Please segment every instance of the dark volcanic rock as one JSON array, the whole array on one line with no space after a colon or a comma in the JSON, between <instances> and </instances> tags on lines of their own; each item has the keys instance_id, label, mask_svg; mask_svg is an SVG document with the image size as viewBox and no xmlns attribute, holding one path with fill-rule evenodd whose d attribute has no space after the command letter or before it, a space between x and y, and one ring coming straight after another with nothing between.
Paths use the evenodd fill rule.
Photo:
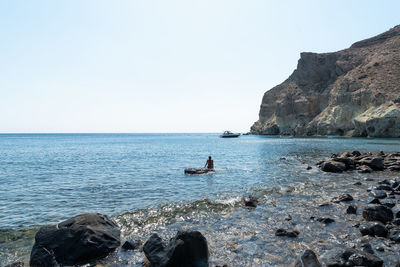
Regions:
<instances>
[{"instance_id":1,"label":"dark volcanic rock","mask_svg":"<svg viewBox=\"0 0 400 267\"><path fill-rule=\"evenodd\" d=\"M294 238L298 236L299 234L300 233L296 230L288 230L281 228L280 228L276 230L275 235L276 236L284 236Z\"/></svg>"},{"instance_id":2,"label":"dark volcanic rock","mask_svg":"<svg viewBox=\"0 0 400 267\"><path fill-rule=\"evenodd\" d=\"M372 254L357 250L353 249L346 249L344 252L339 254L334 257L330 258L326 263L327 267L353 267L357 266L372 267L379 267L383 266L383 261L378 257Z\"/></svg>"},{"instance_id":3,"label":"dark volcanic rock","mask_svg":"<svg viewBox=\"0 0 400 267\"><path fill-rule=\"evenodd\" d=\"M362 164L362 165L366 165L370 167L372 169L377 171L381 171L384 170L383 158L379 157L373 157L375 158L367 159L363 159L358 162Z\"/></svg>"},{"instance_id":4,"label":"dark volcanic rock","mask_svg":"<svg viewBox=\"0 0 400 267\"><path fill-rule=\"evenodd\" d=\"M296 261L294 267L322 267L322 266L317 257L315 253L311 250L307 249Z\"/></svg>"},{"instance_id":5,"label":"dark volcanic rock","mask_svg":"<svg viewBox=\"0 0 400 267\"><path fill-rule=\"evenodd\" d=\"M346 210L346 213L349 214L356 214L357 212L357 207L352 205L349 205Z\"/></svg>"},{"instance_id":6,"label":"dark volcanic rock","mask_svg":"<svg viewBox=\"0 0 400 267\"><path fill-rule=\"evenodd\" d=\"M338 173L342 172L346 170L346 166L344 163L335 161L326 161L321 164L321 170L325 172L329 172Z\"/></svg>"},{"instance_id":7,"label":"dark volcanic rock","mask_svg":"<svg viewBox=\"0 0 400 267\"><path fill-rule=\"evenodd\" d=\"M248 207L252 208L256 208L258 204L258 200L257 199L253 197L248 197L250 198L245 198L244 201L245 206Z\"/></svg>"},{"instance_id":8,"label":"dark volcanic rock","mask_svg":"<svg viewBox=\"0 0 400 267\"><path fill-rule=\"evenodd\" d=\"M385 184L381 184L374 189L379 190L391 191L392 189L393 188L389 185Z\"/></svg>"},{"instance_id":9,"label":"dark volcanic rock","mask_svg":"<svg viewBox=\"0 0 400 267\"><path fill-rule=\"evenodd\" d=\"M122 249L127 250L134 250L138 248L139 248L140 244L138 242L132 241L125 241L123 245L122 244Z\"/></svg>"},{"instance_id":10,"label":"dark volcanic rock","mask_svg":"<svg viewBox=\"0 0 400 267\"><path fill-rule=\"evenodd\" d=\"M172 267L176 266L185 267L208 267L209 252L208 249L207 241L201 233L197 231L179 231L176 236L169 241L168 245L164 244L161 239L157 234L153 234L147 242L143 245L143 250L147 258L150 262L151 266L164 267Z\"/></svg>"},{"instance_id":11,"label":"dark volcanic rock","mask_svg":"<svg viewBox=\"0 0 400 267\"><path fill-rule=\"evenodd\" d=\"M334 197L332 200L332 202L336 203L343 202L352 201L353 199L353 197L349 194L343 194L338 197Z\"/></svg>"},{"instance_id":12,"label":"dark volcanic rock","mask_svg":"<svg viewBox=\"0 0 400 267\"><path fill-rule=\"evenodd\" d=\"M88 213L79 215L62 222L57 225L41 227L35 237L35 243L31 251L30 266L46 266L73 265L84 264L105 257L119 247L120 243L120 230L116 224L105 215Z\"/></svg>"},{"instance_id":13,"label":"dark volcanic rock","mask_svg":"<svg viewBox=\"0 0 400 267\"><path fill-rule=\"evenodd\" d=\"M385 223L389 222L393 220L393 213L391 209L385 206L381 205L368 205L363 211L363 217L368 221L379 221L383 223Z\"/></svg>"},{"instance_id":14,"label":"dark volcanic rock","mask_svg":"<svg viewBox=\"0 0 400 267\"><path fill-rule=\"evenodd\" d=\"M386 237L388 233L388 231L384 225L382 223L378 222L368 222L361 225L360 225L359 229L361 234L364 235L375 236L382 237Z\"/></svg>"}]
</instances>

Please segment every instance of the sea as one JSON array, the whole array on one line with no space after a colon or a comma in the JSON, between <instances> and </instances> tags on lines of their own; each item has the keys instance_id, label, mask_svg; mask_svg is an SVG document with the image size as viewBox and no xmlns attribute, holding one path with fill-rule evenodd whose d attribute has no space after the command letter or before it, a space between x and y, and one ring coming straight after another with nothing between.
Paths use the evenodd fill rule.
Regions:
<instances>
[{"instance_id":1,"label":"sea","mask_svg":"<svg viewBox=\"0 0 400 267\"><path fill-rule=\"evenodd\" d=\"M209 244L211 264L227 264L231 266L287 266L301 249L315 241L315 237L304 235L299 244L286 243L282 244L273 237L273 227L289 213L301 223L300 217L319 201L327 200L339 190L358 191L350 185L366 177L355 172L343 174L322 173L316 166L317 162L333 153L356 150L387 153L400 151L400 139L340 138L298 138L243 135L238 138L220 138L217 133L185 134L0 134L0 266L19 261L29 264L29 254L34 241L34 236L40 226L58 223L72 216L88 212L96 212L111 216L121 227L123 239L138 240L143 243L154 231L167 240L180 229L197 229L205 235ZM105 260L102 265L141 266L144 260L143 251L128 253L121 251ZM183 169L203 167L209 155L213 157L215 168L215 173L199 175L185 175ZM252 211L243 207L242 202L247 196L254 196L260 199L260 207ZM367 176L374 178L380 176L399 177L399 173L380 173ZM326 242L326 229L320 232L320 239ZM325 246L335 246L335 241ZM332 231L342 231L333 227ZM346 227L341 230L350 232ZM282 245L287 248L283 253Z\"/></svg>"}]
</instances>

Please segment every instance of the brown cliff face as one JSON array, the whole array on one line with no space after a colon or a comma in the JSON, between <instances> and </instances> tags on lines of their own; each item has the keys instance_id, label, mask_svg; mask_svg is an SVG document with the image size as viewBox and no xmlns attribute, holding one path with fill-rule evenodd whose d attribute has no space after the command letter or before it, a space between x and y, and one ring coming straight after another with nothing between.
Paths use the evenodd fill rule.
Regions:
<instances>
[{"instance_id":1,"label":"brown cliff face","mask_svg":"<svg viewBox=\"0 0 400 267\"><path fill-rule=\"evenodd\" d=\"M400 137L400 25L384 33L372 38L355 43L349 48L338 52L321 54L311 53L301 53L297 68L289 78L281 84L266 92L263 98L259 114L259 120L250 128L253 134L290 135L304 136L323 135L386 137Z\"/></svg>"}]
</instances>

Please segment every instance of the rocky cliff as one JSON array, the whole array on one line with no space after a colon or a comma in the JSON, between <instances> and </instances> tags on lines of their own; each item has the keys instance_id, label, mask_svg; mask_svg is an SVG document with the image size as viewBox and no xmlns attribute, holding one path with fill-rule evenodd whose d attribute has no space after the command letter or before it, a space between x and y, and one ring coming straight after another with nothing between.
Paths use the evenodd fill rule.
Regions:
<instances>
[{"instance_id":1,"label":"rocky cliff","mask_svg":"<svg viewBox=\"0 0 400 267\"><path fill-rule=\"evenodd\" d=\"M301 53L297 68L287 80L268 91L264 94L259 114L259 120L250 128L253 134L308 136L319 135L331 135L361 137L400 137L400 24L383 34L355 43L348 49L332 53Z\"/></svg>"}]
</instances>

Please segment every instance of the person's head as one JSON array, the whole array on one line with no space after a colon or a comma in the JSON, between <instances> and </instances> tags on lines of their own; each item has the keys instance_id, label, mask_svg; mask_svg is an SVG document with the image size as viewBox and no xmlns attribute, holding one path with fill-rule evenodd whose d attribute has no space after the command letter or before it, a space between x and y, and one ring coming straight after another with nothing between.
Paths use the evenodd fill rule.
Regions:
<instances>
[{"instance_id":1,"label":"person's head","mask_svg":"<svg viewBox=\"0 0 400 267\"><path fill-rule=\"evenodd\" d=\"M211 156L209 156L208 159L211 160Z\"/></svg>"}]
</instances>

